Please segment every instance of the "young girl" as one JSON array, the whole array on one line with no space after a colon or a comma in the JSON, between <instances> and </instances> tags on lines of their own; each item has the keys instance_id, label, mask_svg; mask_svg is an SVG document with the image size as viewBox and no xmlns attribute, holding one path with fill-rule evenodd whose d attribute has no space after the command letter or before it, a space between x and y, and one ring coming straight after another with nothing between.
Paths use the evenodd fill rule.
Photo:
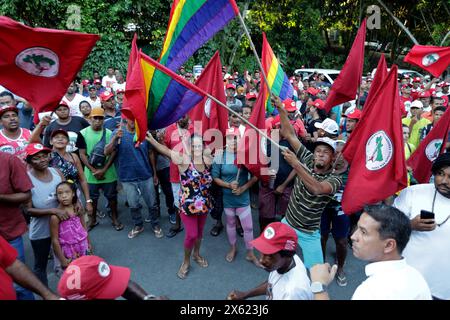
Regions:
<instances>
[{"instance_id":1,"label":"young girl","mask_svg":"<svg viewBox=\"0 0 450 320\"><path fill-rule=\"evenodd\" d=\"M90 243L84 219L82 214L77 213L75 206L78 200L77 199L75 184L68 181L63 181L56 186L56 194L59 205L58 209L65 211L69 218L68 220L62 221L56 216L52 216L50 219L50 228L52 244L56 257L60 260L62 269L65 269L71 261L82 256L87 255L90 250Z\"/></svg>"}]
</instances>

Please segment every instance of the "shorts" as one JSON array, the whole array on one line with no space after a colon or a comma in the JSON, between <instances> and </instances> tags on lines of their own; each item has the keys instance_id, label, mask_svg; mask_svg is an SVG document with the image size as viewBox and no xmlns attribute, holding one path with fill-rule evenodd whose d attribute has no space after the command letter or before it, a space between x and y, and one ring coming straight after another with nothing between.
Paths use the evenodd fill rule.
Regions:
<instances>
[{"instance_id":1,"label":"shorts","mask_svg":"<svg viewBox=\"0 0 450 320\"><path fill-rule=\"evenodd\" d=\"M350 230L350 217L345 214L342 210L340 206L336 207L329 207L327 206L324 210L321 217L321 227L320 225L322 235L328 235L331 228L331 233L335 239L340 239L347 238L349 234Z\"/></svg>"},{"instance_id":2,"label":"shorts","mask_svg":"<svg viewBox=\"0 0 450 320\"><path fill-rule=\"evenodd\" d=\"M103 193L105 197L109 200L116 200L117 198L117 181L113 181L115 182L108 183L92 184L88 184L89 190L89 192L91 199L95 201L99 199L100 194L100 190L103 190Z\"/></svg>"},{"instance_id":3,"label":"shorts","mask_svg":"<svg viewBox=\"0 0 450 320\"><path fill-rule=\"evenodd\" d=\"M181 192L181 184L179 183L171 183L172 190L174 201L174 205L179 209L180 204Z\"/></svg>"},{"instance_id":4,"label":"shorts","mask_svg":"<svg viewBox=\"0 0 450 320\"><path fill-rule=\"evenodd\" d=\"M275 195L274 190L262 185L259 188L259 216L263 218L275 218L277 214L283 216L285 215L288 205L290 197L292 191L292 187L286 187L282 195Z\"/></svg>"}]
</instances>

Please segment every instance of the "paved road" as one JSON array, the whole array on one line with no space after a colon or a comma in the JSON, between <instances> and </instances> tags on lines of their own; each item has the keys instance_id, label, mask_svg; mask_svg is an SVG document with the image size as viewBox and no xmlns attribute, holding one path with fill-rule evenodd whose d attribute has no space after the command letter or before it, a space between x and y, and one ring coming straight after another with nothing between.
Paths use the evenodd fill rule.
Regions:
<instances>
[{"instance_id":1,"label":"paved road","mask_svg":"<svg viewBox=\"0 0 450 320\"><path fill-rule=\"evenodd\" d=\"M126 266L132 269L132 278L150 293L161 295L166 295L172 299L203 300L223 300L232 289L247 290L258 285L267 279L268 273L245 260L245 246L242 238L238 237L238 255L233 263L225 262L225 256L229 247L225 231L217 237L213 237L209 233L214 220L209 217L206 224L201 252L209 260L209 268L203 269L193 262L187 279L181 281L176 274L183 258L183 245L184 231L171 239L165 237L158 240L154 235L149 224L145 224L146 231L133 239L127 239L127 233L132 227L132 222L128 210L124 205L123 193L119 193L119 205L120 219L125 226L123 230L118 232L113 229L109 218L99 219L100 225L90 232L95 254L102 257L111 264ZM346 269L349 284L345 287L340 287L334 282L329 289L330 294L333 299L350 299L355 289L364 279L364 263L355 259L350 249ZM56 288L58 279L52 271L52 263L49 262L49 285L52 289ZM162 208L161 224L164 231L168 230L170 226L166 209ZM328 253L327 262L334 262L334 241L330 238L328 245ZM29 241L25 241L27 265L32 265L33 255ZM253 210L254 223L259 230L257 223L257 211Z\"/></svg>"}]
</instances>

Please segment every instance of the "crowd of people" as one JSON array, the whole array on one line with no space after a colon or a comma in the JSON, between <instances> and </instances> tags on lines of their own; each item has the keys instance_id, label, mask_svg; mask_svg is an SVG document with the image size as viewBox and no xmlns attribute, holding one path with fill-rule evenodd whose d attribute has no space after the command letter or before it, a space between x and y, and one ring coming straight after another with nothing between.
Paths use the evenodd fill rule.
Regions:
<instances>
[{"instance_id":1,"label":"crowd of people","mask_svg":"<svg viewBox=\"0 0 450 320\"><path fill-rule=\"evenodd\" d=\"M28 102L6 90L0 92L0 279L2 283L0 299L33 299L32 291L46 299L114 299L121 296L127 299L166 299L152 295L130 280L130 269L111 266L95 255L89 234L99 223L98 217L110 216L112 228L120 232L125 227L119 218L118 191L124 194L133 225L128 227L128 239L134 239L144 231L144 222L148 222L156 238L173 238L184 229L184 258L176 274L181 279L188 278L192 260L202 268L208 268L207 253L200 252L206 221L210 215L215 221L209 234L217 237L225 227L229 248L223 255L226 262L233 263L237 253L237 236L243 237L249 266L270 272L268 280L254 289L245 292L234 290L227 299L243 299L264 294L269 299L328 299L326 287L335 278L339 286L347 286L345 264L349 244L357 258L370 262L366 267L367 279L356 290L352 299L450 299L450 279L445 272L450 265L450 131L445 152L434 161L430 183L421 185L410 175L410 186L382 204L369 206L350 216L342 211L341 202L350 167L339 153L358 124L372 81L371 77L364 77L357 99L335 107L328 113L324 108L330 86L321 74L315 73L306 78L297 73L289 79L294 89L293 96L283 101L274 95L271 100L275 111L266 114L266 128L271 136L278 132L280 149L272 149L269 140L266 149L278 153L279 166L267 183L236 164L237 147L245 131L245 120L250 118L263 80L259 71L245 74L222 72L227 106L230 110L223 150L210 150L201 135L194 133L194 125L187 114L167 128L149 132L144 142L135 144L136 124L121 113L126 83L120 71L110 67L103 78L95 71L92 78L72 82L54 112L37 115L40 121L33 125L34 111ZM399 77L405 157L409 157L436 124L449 106L449 79L410 77L406 75ZM55 272L61 278L57 294L47 289L48 255L53 255ZM28 230L34 257L33 273L25 265L23 235ZM336 245L336 267L325 264L327 241L331 233ZM72 266L81 269L82 286L76 290L66 285ZM161 192L164 196L171 228L164 232L161 226ZM189 81L196 81L183 67L178 73ZM101 208L99 202L101 195L106 199L107 208ZM431 212L433 216L425 217L423 211ZM147 206L142 208L141 197ZM301 249L302 259L296 254Z\"/></svg>"}]
</instances>

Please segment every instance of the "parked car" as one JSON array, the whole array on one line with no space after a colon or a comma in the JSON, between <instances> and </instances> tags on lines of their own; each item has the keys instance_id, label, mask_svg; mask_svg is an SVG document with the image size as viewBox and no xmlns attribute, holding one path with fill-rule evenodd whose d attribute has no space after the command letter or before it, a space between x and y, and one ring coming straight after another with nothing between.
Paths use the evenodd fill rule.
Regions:
<instances>
[{"instance_id":1,"label":"parked car","mask_svg":"<svg viewBox=\"0 0 450 320\"><path fill-rule=\"evenodd\" d=\"M311 75L315 73L322 74L325 76L325 82L327 82L331 85L333 84L335 79L336 79L340 72L340 70L330 69L319 69L309 68L306 68L302 69L296 69L293 74L298 74L302 75L302 78L305 79L309 78Z\"/></svg>"},{"instance_id":2,"label":"parked car","mask_svg":"<svg viewBox=\"0 0 450 320\"><path fill-rule=\"evenodd\" d=\"M404 76L405 75L409 75L411 78L415 77L419 77L423 78L424 76L420 73L416 71L412 70L404 69L398 69L398 74L400 78ZM371 76L373 78L376 72L376 68L375 67L372 71ZM390 70L389 68L388 70Z\"/></svg>"}]
</instances>

